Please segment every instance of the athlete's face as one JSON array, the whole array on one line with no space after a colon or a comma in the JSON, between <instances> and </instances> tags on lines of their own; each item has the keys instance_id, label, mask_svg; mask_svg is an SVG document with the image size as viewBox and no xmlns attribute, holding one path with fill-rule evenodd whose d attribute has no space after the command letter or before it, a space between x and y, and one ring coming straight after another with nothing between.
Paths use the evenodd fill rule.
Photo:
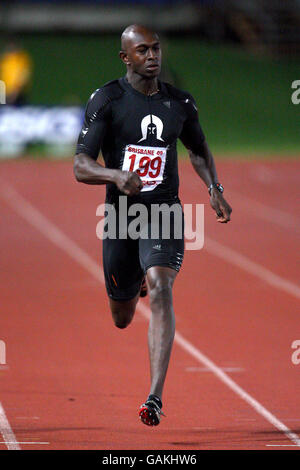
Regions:
<instances>
[{"instance_id":1,"label":"athlete's face","mask_svg":"<svg viewBox=\"0 0 300 470\"><path fill-rule=\"evenodd\" d=\"M133 33L126 42L126 50L120 53L120 55L123 61L131 71L148 78L153 78L159 75L161 68L161 51L159 39L155 34L146 32L144 33Z\"/></svg>"}]
</instances>

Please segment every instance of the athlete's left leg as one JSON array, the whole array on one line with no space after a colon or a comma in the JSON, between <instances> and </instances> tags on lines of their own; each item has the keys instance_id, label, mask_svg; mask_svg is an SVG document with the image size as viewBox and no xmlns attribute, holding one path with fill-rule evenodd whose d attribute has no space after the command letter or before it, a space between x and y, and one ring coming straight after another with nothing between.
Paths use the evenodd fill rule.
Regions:
<instances>
[{"instance_id":1,"label":"athlete's left leg","mask_svg":"<svg viewBox=\"0 0 300 470\"><path fill-rule=\"evenodd\" d=\"M148 343L150 364L151 384L150 394L155 395L161 399L165 380L170 358L175 332L175 318L173 306L172 287L178 271L171 268L163 266L152 266L147 272L147 280L149 288L149 295L151 311L148 334Z\"/></svg>"},{"instance_id":2,"label":"athlete's left leg","mask_svg":"<svg viewBox=\"0 0 300 470\"><path fill-rule=\"evenodd\" d=\"M120 300L122 301L114 300L109 297L110 311L111 309L112 316L114 323L118 328L123 329L127 327L131 322L133 318L138 300L140 296L139 292L133 299L127 300Z\"/></svg>"},{"instance_id":3,"label":"athlete's left leg","mask_svg":"<svg viewBox=\"0 0 300 470\"><path fill-rule=\"evenodd\" d=\"M139 416L144 424L154 426L159 424L162 406L162 395L171 353L175 334L175 318L173 304L172 288L176 277L181 267L184 254L184 229L182 209L180 205L181 215L180 219L171 216L170 233L168 238L162 233L163 223L160 221L159 232L160 236L156 238L140 239L139 246L140 264L146 276L149 290L149 296L151 311L148 333L148 341L151 381L150 393L145 403L140 407ZM149 231L152 236L153 225L149 225ZM181 232L174 230L181 227Z\"/></svg>"}]
</instances>

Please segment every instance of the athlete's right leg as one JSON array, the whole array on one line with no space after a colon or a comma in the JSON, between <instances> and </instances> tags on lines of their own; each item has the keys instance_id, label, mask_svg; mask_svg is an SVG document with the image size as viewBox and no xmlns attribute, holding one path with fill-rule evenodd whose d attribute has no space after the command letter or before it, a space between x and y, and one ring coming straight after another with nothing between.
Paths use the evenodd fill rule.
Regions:
<instances>
[{"instance_id":1,"label":"athlete's right leg","mask_svg":"<svg viewBox=\"0 0 300 470\"><path fill-rule=\"evenodd\" d=\"M135 298L128 300L122 301L114 300L109 297L109 302L113 320L116 327L123 329L127 327L131 322L133 318L138 300L140 296L139 292Z\"/></svg>"},{"instance_id":2,"label":"athlete's right leg","mask_svg":"<svg viewBox=\"0 0 300 470\"><path fill-rule=\"evenodd\" d=\"M126 328L132 321L140 294L141 286L144 275L140 265L138 249L139 249L138 240L126 239L107 239L103 239L103 261L106 289L108 294L111 313L115 326L122 329Z\"/></svg>"}]
</instances>

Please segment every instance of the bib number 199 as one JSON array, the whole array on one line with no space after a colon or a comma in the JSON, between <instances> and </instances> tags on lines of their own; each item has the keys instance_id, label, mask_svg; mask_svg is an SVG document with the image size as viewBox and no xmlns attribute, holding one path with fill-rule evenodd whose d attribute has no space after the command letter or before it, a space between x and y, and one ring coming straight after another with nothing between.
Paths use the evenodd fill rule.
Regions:
<instances>
[{"instance_id":1,"label":"bib number 199","mask_svg":"<svg viewBox=\"0 0 300 470\"><path fill-rule=\"evenodd\" d=\"M162 160L160 156L158 156L153 159L147 156L143 156L140 160L139 162L139 166L136 170L136 172L140 177L144 177L148 174L149 178L156 178L160 173L162 162ZM136 154L133 154L129 156L130 164L129 171L134 171L135 164L136 158Z\"/></svg>"},{"instance_id":2,"label":"bib number 199","mask_svg":"<svg viewBox=\"0 0 300 470\"><path fill-rule=\"evenodd\" d=\"M125 151L122 169L124 171L136 172L142 180L143 186L142 191L151 191L161 184L163 180L167 149L163 147L154 147L131 145L127 145Z\"/></svg>"}]
</instances>

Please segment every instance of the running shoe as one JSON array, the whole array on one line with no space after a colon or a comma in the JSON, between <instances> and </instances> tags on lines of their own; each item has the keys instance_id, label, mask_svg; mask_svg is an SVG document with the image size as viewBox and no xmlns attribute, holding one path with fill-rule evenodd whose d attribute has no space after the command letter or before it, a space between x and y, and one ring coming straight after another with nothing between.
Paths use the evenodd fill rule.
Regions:
<instances>
[{"instance_id":1,"label":"running shoe","mask_svg":"<svg viewBox=\"0 0 300 470\"><path fill-rule=\"evenodd\" d=\"M144 297L147 296L147 286L145 277L144 276L141 286L140 293L140 297Z\"/></svg>"},{"instance_id":2,"label":"running shoe","mask_svg":"<svg viewBox=\"0 0 300 470\"><path fill-rule=\"evenodd\" d=\"M145 425L152 426L157 426L160 422L160 415L165 416L164 414L161 410L162 407L162 403L160 399L154 395L149 395L149 396L146 402L140 407L139 414L141 420Z\"/></svg>"}]
</instances>

